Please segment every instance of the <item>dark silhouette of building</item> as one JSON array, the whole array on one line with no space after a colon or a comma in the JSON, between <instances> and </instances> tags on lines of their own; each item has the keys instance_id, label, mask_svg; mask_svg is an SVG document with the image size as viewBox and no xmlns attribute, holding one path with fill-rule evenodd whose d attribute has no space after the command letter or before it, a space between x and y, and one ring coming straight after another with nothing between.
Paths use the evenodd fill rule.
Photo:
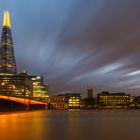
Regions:
<instances>
[{"instance_id":1,"label":"dark silhouette of building","mask_svg":"<svg viewBox=\"0 0 140 140\"><path fill-rule=\"evenodd\" d=\"M137 96L132 98L134 98L134 108L140 109L140 96Z\"/></svg>"},{"instance_id":2,"label":"dark silhouette of building","mask_svg":"<svg viewBox=\"0 0 140 140\"><path fill-rule=\"evenodd\" d=\"M95 99L93 97L93 88L90 86L88 86L87 89L87 97L81 100L80 108L87 109L93 109L95 104Z\"/></svg>"},{"instance_id":3,"label":"dark silhouette of building","mask_svg":"<svg viewBox=\"0 0 140 140\"><path fill-rule=\"evenodd\" d=\"M87 87L87 97L88 99L93 97L93 88L91 87Z\"/></svg>"},{"instance_id":4,"label":"dark silhouette of building","mask_svg":"<svg viewBox=\"0 0 140 140\"><path fill-rule=\"evenodd\" d=\"M16 65L14 53L13 44L11 30L10 18L9 13L8 11L5 11L4 14L3 26L2 30L2 34L0 48L0 75L16 75L17 73L16 69Z\"/></svg>"}]
</instances>

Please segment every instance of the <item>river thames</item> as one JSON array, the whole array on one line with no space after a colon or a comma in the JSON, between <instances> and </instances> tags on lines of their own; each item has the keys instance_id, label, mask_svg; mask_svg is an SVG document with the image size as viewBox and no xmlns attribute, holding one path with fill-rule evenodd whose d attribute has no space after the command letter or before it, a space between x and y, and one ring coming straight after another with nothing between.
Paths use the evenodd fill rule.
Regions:
<instances>
[{"instance_id":1,"label":"river thames","mask_svg":"<svg viewBox=\"0 0 140 140\"><path fill-rule=\"evenodd\" d=\"M0 113L0 139L3 140L136 140L140 139L140 110L69 110L65 111L51 110L44 110L42 111L17 112Z\"/></svg>"}]
</instances>

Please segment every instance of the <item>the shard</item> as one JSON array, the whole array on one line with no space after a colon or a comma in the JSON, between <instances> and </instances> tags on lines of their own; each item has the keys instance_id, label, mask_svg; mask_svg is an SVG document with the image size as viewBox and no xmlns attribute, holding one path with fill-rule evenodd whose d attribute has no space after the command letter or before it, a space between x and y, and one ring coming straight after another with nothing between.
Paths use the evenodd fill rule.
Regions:
<instances>
[{"instance_id":1,"label":"the shard","mask_svg":"<svg viewBox=\"0 0 140 140\"><path fill-rule=\"evenodd\" d=\"M17 73L16 69L16 65L14 53L13 44L11 31L10 16L8 11L4 11L4 15L3 24L2 33L0 45L0 75L16 75Z\"/></svg>"}]
</instances>

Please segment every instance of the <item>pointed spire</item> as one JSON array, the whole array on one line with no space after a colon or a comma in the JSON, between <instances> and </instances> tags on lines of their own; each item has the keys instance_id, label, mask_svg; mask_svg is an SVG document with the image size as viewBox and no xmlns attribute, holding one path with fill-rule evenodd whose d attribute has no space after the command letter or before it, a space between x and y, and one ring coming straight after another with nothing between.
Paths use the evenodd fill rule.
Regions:
<instances>
[{"instance_id":1,"label":"pointed spire","mask_svg":"<svg viewBox=\"0 0 140 140\"><path fill-rule=\"evenodd\" d=\"M11 75L15 75L17 74L16 69L16 64L15 60L14 51L12 37L11 29L9 12L8 11L4 11L4 16L3 25L1 38L0 45L0 74Z\"/></svg>"},{"instance_id":2,"label":"pointed spire","mask_svg":"<svg viewBox=\"0 0 140 140\"><path fill-rule=\"evenodd\" d=\"M3 22L3 26L7 26L7 27L11 28L10 19L10 15L8 11L4 11L4 17Z\"/></svg>"}]
</instances>

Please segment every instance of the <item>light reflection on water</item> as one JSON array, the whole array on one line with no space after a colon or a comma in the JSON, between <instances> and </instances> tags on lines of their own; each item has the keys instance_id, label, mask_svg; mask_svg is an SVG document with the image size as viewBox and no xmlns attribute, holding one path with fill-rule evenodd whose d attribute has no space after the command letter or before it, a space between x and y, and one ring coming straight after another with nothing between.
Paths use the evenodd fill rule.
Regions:
<instances>
[{"instance_id":1,"label":"light reflection on water","mask_svg":"<svg viewBox=\"0 0 140 140\"><path fill-rule=\"evenodd\" d=\"M93 140L91 139L98 140L135 140L140 139L140 114L140 110L85 110L63 111L53 111L47 110L45 111L41 111L21 112L17 112L5 114L0 114L0 140Z\"/></svg>"}]
</instances>

